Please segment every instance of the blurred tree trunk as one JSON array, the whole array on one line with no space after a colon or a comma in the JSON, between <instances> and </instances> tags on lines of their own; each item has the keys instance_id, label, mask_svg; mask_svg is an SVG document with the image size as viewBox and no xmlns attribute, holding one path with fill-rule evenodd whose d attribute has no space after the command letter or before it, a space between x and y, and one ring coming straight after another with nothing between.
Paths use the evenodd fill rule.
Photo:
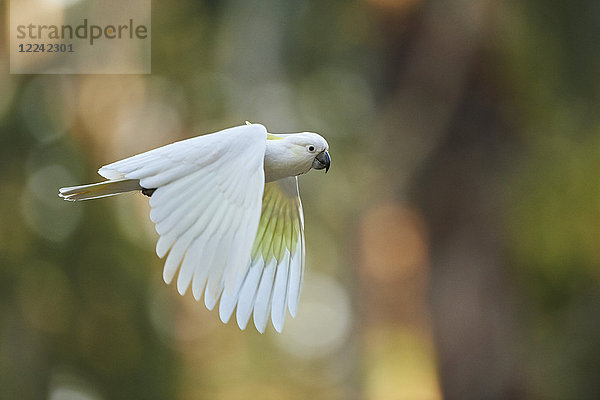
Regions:
<instances>
[{"instance_id":1,"label":"blurred tree trunk","mask_svg":"<svg viewBox=\"0 0 600 400\"><path fill-rule=\"evenodd\" d=\"M507 189L503 184L503 174L507 167L507 153L512 150L511 139L498 120L494 106L479 96L479 82L473 82L467 88L457 113L435 153L425 164L414 184L416 194L415 199L427 222L431 241L431 290L430 294L443 391L446 399L513 399L522 397L517 346L515 317L516 305L509 302L511 285L504 252L503 217Z\"/></svg>"},{"instance_id":2,"label":"blurred tree trunk","mask_svg":"<svg viewBox=\"0 0 600 400\"><path fill-rule=\"evenodd\" d=\"M519 357L516 346L515 304L511 304L505 266L506 261L502 228L506 188L504 179L515 140L503 124L498 103L488 95L495 92L482 77L484 54L482 50L485 39L490 3L455 0L450 2L430 2L421 5L409 30L404 37L388 37L388 71L395 75L388 79L398 84L391 91L388 112L382 120L381 130L386 134L386 146L380 151L400 151L401 155L388 153L389 169L398 172L397 187L399 197L405 197L407 189L411 187L412 199L424 215L430 237L431 274L430 297L442 392L445 399L510 399L525 398L519 373Z\"/></svg>"}]
</instances>

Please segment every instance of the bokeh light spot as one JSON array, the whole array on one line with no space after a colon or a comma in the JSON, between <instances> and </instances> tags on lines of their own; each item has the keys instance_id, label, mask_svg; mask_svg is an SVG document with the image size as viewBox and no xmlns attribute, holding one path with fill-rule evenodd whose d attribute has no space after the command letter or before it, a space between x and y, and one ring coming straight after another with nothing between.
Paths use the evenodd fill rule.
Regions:
<instances>
[{"instance_id":1,"label":"bokeh light spot","mask_svg":"<svg viewBox=\"0 0 600 400\"><path fill-rule=\"evenodd\" d=\"M64 240L74 232L82 216L82 209L74 204L64 201L58 197L58 188L65 185L65 182L74 182L73 175L62 166L55 164L42 167L33 173L29 178L21 199L22 212L28 226L39 235L52 242L59 242Z\"/></svg>"},{"instance_id":2,"label":"bokeh light spot","mask_svg":"<svg viewBox=\"0 0 600 400\"><path fill-rule=\"evenodd\" d=\"M277 336L277 342L281 348L299 358L308 359L314 359L326 357L338 351L344 344L349 335L352 324L352 312L349 299L345 289L329 276L313 271L307 277L303 286L302 300L296 318L287 317L285 329L282 334Z\"/></svg>"}]
</instances>

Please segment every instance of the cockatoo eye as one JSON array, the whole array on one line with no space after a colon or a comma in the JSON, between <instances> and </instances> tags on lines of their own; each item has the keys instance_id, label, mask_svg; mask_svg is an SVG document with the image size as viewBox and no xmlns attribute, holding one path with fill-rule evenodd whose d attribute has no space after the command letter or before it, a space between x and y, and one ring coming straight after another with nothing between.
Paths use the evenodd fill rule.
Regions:
<instances>
[{"instance_id":1,"label":"cockatoo eye","mask_svg":"<svg viewBox=\"0 0 600 400\"><path fill-rule=\"evenodd\" d=\"M311 145L308 145L307 148L308 151L312 153L313 152L315 151L315 146Z\"/></svg>"}]
</instances>

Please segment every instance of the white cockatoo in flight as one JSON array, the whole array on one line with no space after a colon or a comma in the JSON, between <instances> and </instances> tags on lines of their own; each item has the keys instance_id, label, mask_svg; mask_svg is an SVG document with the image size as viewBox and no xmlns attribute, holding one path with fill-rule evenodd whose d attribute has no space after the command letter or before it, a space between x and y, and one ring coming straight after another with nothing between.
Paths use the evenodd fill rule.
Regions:
<instances>
[{"instance_id":1,"label":"white cockatoo in flight","mask_svg":"<svg viewBox=\"0 0 600 400\"><path fill-rule=\"evenodd\" d=\"M98 173L108 181L86 185L61 188L58 195L68 201L86 200L110 196L132 191L140 191L150 197L150 216L159 235L156 247L157 255L162 259L168 252L162 276L168 285L179 270L176 287L182 296L190 286L195 299L199 300L204 292L205 306L211 311L220 299L219 312L221 320L227 324L235 309L238 326L244 330L252 314L257 331L264 332L270 315L274 328L281 333L287 308L294 317L296 313L304 274L305 250L303 213L298 189L297 176L306 173L311 169L329 169L330 159L327 140L315 133L270 134L262 124L247 124L180 141L103 166Z\"/></svg>"}]
</instances>

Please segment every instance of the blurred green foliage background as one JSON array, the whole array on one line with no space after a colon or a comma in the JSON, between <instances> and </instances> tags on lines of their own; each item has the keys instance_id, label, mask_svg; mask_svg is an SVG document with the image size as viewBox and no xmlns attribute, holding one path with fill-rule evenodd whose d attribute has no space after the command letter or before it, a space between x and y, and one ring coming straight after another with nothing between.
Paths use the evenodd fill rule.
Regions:
<instances>
[{"instance_id":1,"label":"blurred green foliage background","mask_svg":"<svg viewBox=\"0 0 600 400\"><path fill-rule=\"evenodd\" d=\"M182 0L152 3L152 75L9 75L6 30L0 32L0 284L0 399L600 399L600 96L600 3L596 1L387 0L258 2ZM147 198L135 194L80 204L62 202L56 195L58 187L100 180L95 171L100 165L177 140L239 124L246 120L264 123L272 132L317 131L328 139L333 162L328 176L313 172L299 180L305 210L308 254L307 274L297 319L288 318L283 334L240 331L235 324L222 325L217 314L162 283L162 265L153 252L156 235L148 218ZM1 21L7 21L8 2L4 2Z\"/></svg>"}]
</instances>

